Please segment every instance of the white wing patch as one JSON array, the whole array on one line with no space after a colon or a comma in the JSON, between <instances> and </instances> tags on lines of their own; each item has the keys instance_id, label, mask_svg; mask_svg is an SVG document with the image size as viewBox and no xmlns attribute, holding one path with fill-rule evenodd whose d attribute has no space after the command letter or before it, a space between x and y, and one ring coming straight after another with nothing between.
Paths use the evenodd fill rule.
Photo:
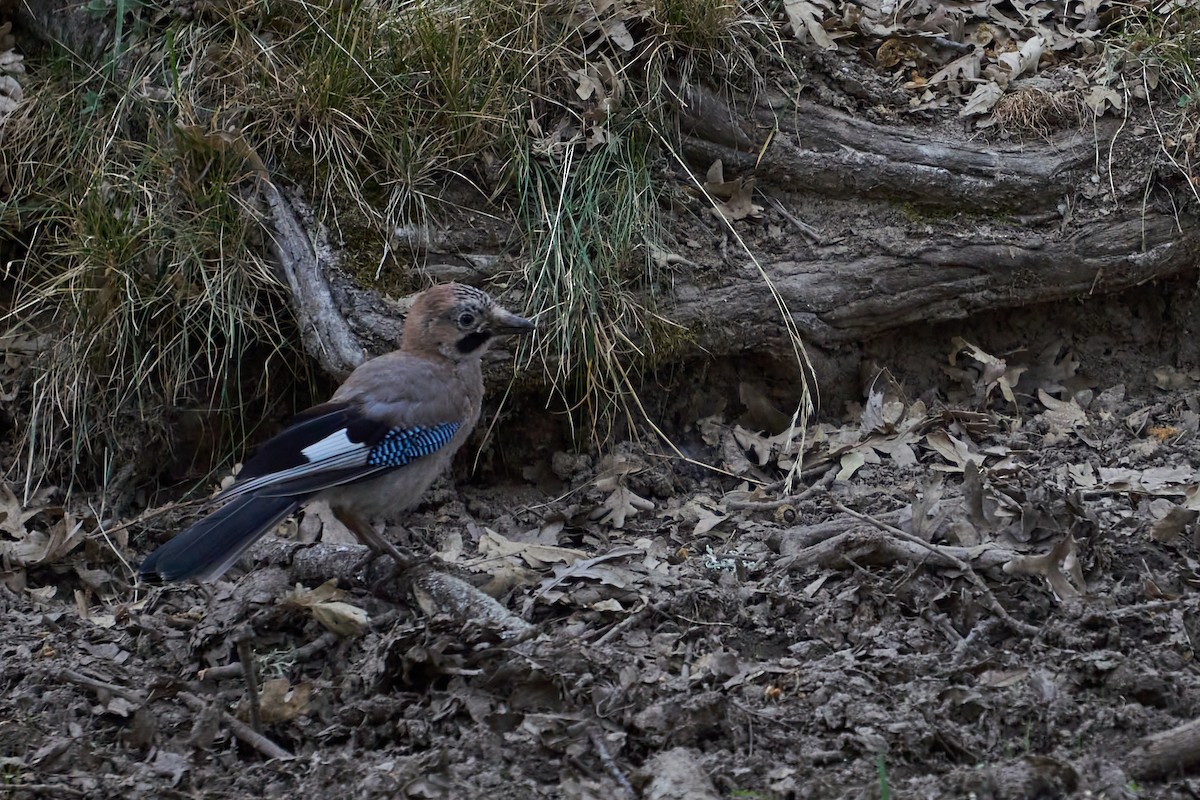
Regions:
<instances>
[{"instance_id":1,"label":"white wing patch","mask_svg":"<svg viewBox=\"0 0 1200 800\"><path fill-rule=\"evenodd\" d=\"M237 482L226 488L220 496L224 501L254 492L263 491L268 496L284 496L269 494L272 487L297 479L327 474L341 470L366 466L371 449L364 445L350 440L345 429L341 429L300 450L307 462L292 467ZM365 473L341 477L342 482L352 480L382 469L374 466Z\"/></svg>"},{"instance_id":2,"label":"white wing patch","mask_svg":"<svg viewBox=\"0 0 1200 800\"><path fill-rule=\"evenodd\" d=\"M310 445L301 451L310 464L338 456L344 456L359 450L365 453L366 448L360 443L355 443L348 439L347 432L343 428Z\"/></svg>"}]
</instances>

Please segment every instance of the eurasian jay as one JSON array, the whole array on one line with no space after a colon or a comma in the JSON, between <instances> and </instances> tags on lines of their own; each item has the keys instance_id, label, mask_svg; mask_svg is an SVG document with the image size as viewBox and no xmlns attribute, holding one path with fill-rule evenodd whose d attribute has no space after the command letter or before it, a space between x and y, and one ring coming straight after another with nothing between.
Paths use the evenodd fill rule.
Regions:
<instances>
[{"instance_id":1,"label":"eurasian jay","mask_svg":"<svg viewBox=\"0 0 1200 800\"><path fill-rule=\"evenodd\" d=\"M140 578L159 581L214 580L228 570L253 543L310 499L327 500L335 514L365 545L400 557L397 549L375 532L370 520L412 508L437 476L445 470L479 419L483 392L481 357L494 336L531 332L534 323L499 306L485 292L453 282L432 287L418 296L405 319L401 349L367 361L356 368L329 400L300 414L280 433L268 440L213 503L223 505L152 552L139 567Z\"/></svg>"}]
</instances>

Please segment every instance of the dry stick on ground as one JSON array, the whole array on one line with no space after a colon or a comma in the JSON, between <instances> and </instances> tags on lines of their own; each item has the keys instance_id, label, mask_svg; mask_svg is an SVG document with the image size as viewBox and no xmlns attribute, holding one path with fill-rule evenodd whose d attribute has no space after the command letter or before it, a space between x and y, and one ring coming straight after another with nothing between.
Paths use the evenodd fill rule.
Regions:
<instances>
[{"instance_id":1,"label":"dry stick on ground","mask_svg":"<svg viewBox=\"0 0 1200 800\"><path fill-rule=\"evenodd\" d=\"M320 653L337 643L340 637L331 631L327 631L309 643L296 648L291 653L291 658L294 663L304 663L310 660ZM240 662L233 662L228 664L199 671L196 677L202 681L215 681L242 676L245 672Z\"/></svg>"},{"instance_id":2,"label":"dry stick on ground","mask_svg":"<svg viewBox=\"0 0 1200 800\"><path fill-rule=\"evenodd\" d=\"M900 539L925 549L934 555L961 570L982 594L991 609L1015 631L1032 637L1039 635L1039 629L1035 626L1019 621L1012 617L996 598L990 589L974 570L970 563L951 553L946 549L925 541L894 526L882 522L872 517L850 509L836 500L833 506L838 510L852 516Z\"/></svg>"},{"instance_id":3,"label":"dry stick on ground","mask_svg":"<svg viewBox=\"0 0 1200 800\"><path fill-rule=\"evenodd\" d=\"M407 566L398 576L407 579L419 604L427 614L446 613L464 622L471 622L489 627L510 643L527 639L536 633L536 628L513 614L494 599L468 583L436 568L427 560ZM312 580L324 581L329 579L352 580L368 549L360 545L301 544L268 536L256 543L249 553L253 559L287 570L291 581L305 582Z\"/></svg>"},{"instance_id":4,"label":"dry stick on ground","mask_svg":"<svg viewBox=\"0 0 1200 800\"><path fill-rule=\"evenodd\" d=\"M812 564L830 567L840 565L846 558L861 559L873 557L875 563L887 563L899 561L922 563L930 560L929 545L918 545L899 539L876 528L860 526L841 531L832 536L824 536L818 541L778 560L777 566L781 571ZM937 554L946 556L945 566L956 566L955 560L970 560L982 567L1001 567L1017 555L1011 551L997 547L976 551L963 547L942 545L935 546Z\"/></svg>"},{"instance_id":5,"label":"dry stick on ground","mask_svg":"<svg viewBox=\"0 0 1200 800\"><path fill-rule=\"evenodd\" d=\"M1200 718L1170 729L1144 737L1126 758L1130 775L1141 780L1146 780L1186 772L1200 763Z\"/></svg>"},{"instance_id":6,"label":"dry stick on ground","mask_svg":"<svg viewBox=\"0 0 1200 800\"><path fill-rule=\"evenodd\" d=\"M840 517L836 517L816 524L789 528L780 532L780 550L785 555L791 555L804 549L828 540L840 534L844 534L857 524ZM898 523L902 515L899 510L881 513L876 519L886 523Z\"/></svg>"},{"instance_id":7,"label":"dry stick on ground","mask_svg":"<svg viewBox=\"0 0 1200 800\"><path fill-rule=\"evenodd\" d=\"M60 784L34 783L9 783L5 782L4 787L7 796L12 796L18 792L22 793L44 792L51 797L58 796L85 797L87 793L78 789Z\"/></svg>"},{"instance_id":8,"label":"dry stick on ground","mask_svg":"<svg viewBox=\"0 0 1200 800\"><path fill-rule=\"evenodd\" d=\"M140 692L96 679L70 669L63 669L58 671L57 676L61 680L88 688L99 693L105 693L112 696L121 697L136 705L145 704L146 698Z\"/></svg>"},{"instance_id":9,"label":"dry stick on ground","mask_svg":"<svg viewBox=\"0 0 1200 800\"><path fill-rule=\"evenodd\" d=\"M726 502L725 507L729 510L772 510L787 505L802 502L826 490L833 482L840 469L840 465L834 465L827 470L818 481L797 495L792 495L778 498L774 500L766 501L732 500Z\"/></svg>"},{"instance_id":10,"label":"dry stick on ground","mask_svg":"<svg viewBox=\"0 0 1200 800\"><path fill-rule=\"evenodd\" d=\"M660 613L667 607L667 600L654 604L648 604L630 614L624 619L610 627L608 631L599 636L591 645L597 647L602 646L619 634L636 624L650 614Z\"/></svg>"},{"instance_id":11,"label":"dry stick on ground","mask_svg":"<svg viewBox=\"0 0 1200 800\"><path fill-rule=\"evenodd\" d=\"M245 630L237 634L236 641L239 658L245 680L246 694L251 721L251 726L255 732L262 733L260 698L258 692L256 668L252 645L253 631Z\"/></svg>"},{"instance_id":12,"label":"dry stick on ground","mask_svg":"<svg viewBox=\"0 0 1200 800\"><path fill-rule=\"evenodd\" d=\"M602 737L597 730L589 730L589 738L597 752L601 762L611 777L622 789L626 797L633 799L638 796L628 779L617 765L605 745Z\"/></svg>"},{"instance_id":13,"label":"dry stick on ground","mask_svg":"<svg viewBox=\"0 0 1200 800\"><path fill-rule=\"evenodd\" d=\"M269 758L284 759L293 759L293 755L266 737L258 733L223 710L220 717L237 738L254 748ZM72 683L100 692L121 697L137 705L144 705L147 701L146 697L139 692L87 676L73 670L64 669L56 673L60 679ZM197 696L187 692L181 692L176 695L195 712L199 713L206 707L206 703Z\"/></svg>"},{"instance_id":14,"label":"dry stick on ground","mask_svg":"<svg viewBox=\"0 0 1200 800\"><path fill-rule=\"evenodd\" d=\"M291 753L225 711L221 711L220 715L223 722L238 739L254 748L269 758L275 759L290 760L296 758ZM176 695L194 712L199 713L205 709L207 703L199 697L188 692L180 692Z\"/></svg>"}]
</instances>

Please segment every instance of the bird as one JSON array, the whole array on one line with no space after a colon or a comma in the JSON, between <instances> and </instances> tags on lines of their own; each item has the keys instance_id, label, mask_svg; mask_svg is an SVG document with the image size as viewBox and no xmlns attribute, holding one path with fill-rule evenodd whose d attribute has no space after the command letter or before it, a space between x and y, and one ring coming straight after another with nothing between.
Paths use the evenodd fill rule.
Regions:
<instances>
[{"instance_id":1,"label":"bird","mask_svg":"<svg viewBox=\"0 0 1200 800\"><path fill-rule=\"evenodd\" d=\"M200 582L219 579L253 543L310 500L326 500L338 519L364 544L403 563L400 551L376 531L371 520L390 518L416 505L430 484L447 468L479 420L483 395L481 356L498 336L529 334L536 326L531 320L503 308L484 291L457 282L434 285L416 297L404 321L400 349L366 361L355 368L328 401L303 411L248 459L234 481L210 502L214 510L154 550L139 566L139 577L147 583Z\"/></svg>"}]
</instances>

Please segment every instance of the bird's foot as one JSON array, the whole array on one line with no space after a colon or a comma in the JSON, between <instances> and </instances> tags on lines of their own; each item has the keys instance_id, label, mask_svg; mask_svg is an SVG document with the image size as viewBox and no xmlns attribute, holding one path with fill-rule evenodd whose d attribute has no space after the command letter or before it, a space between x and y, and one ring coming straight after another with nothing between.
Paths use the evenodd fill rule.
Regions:
<instances>
[{"instance_id":1,"label":"bird's foot","mask_svg":"<svg viewBox=\"0 0 1200 800\"><path fill-rule=\"evenodd\" d=\"M416 564L418 559L412 552L399 548L395 544L375 530L374 526L364 519L343 509L334 509L335 514L369 551L355 567L355 572L366 567L381 556L389 556L393 562L392 567L383 578L373 583L373 588L393 579Z\"/></svg>"}]
</instances>

